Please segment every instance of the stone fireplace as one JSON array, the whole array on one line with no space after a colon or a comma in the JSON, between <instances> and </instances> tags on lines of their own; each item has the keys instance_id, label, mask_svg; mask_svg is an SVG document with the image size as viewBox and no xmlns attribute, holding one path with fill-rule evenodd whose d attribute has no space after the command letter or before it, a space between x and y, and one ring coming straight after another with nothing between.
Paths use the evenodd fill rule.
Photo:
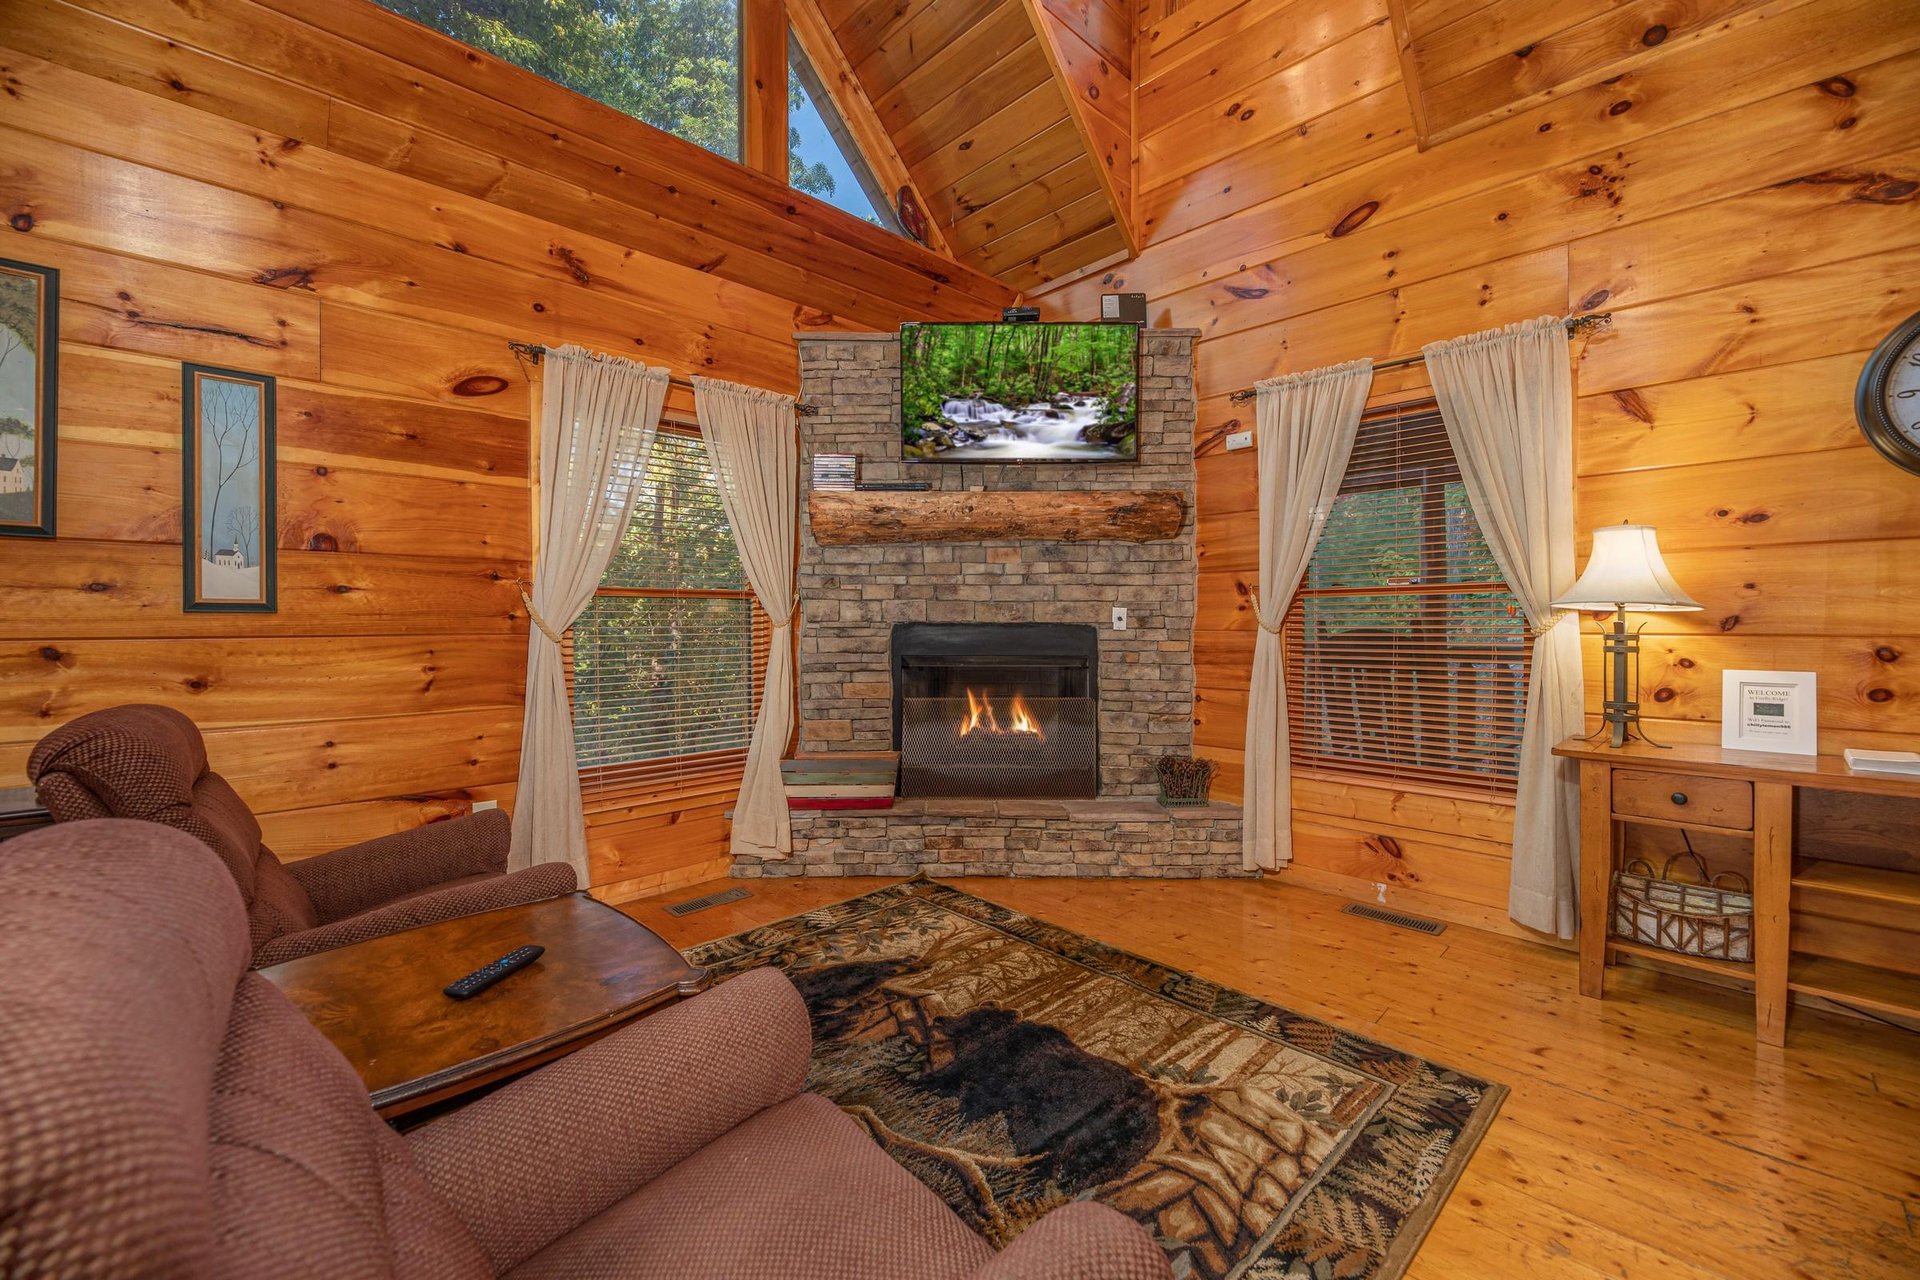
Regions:
<instances>
[{"instance_id":1,"label":"stone fireplace","mask_svg":"<svg viewBox=\"0 0 1920 1280\"><path fill-rule=\"evenodd\" d=\"M1019 623L900 623L891 637L894 739L901 756L899 794L904 797L1092 798L1098 791L1097 633L1085 624Z\"/></svg>"},{"instance_id":2,"label":"stone fireplace","mask_svg":"<svg viewBox=\"0 0 1920 1280\"><path fill-rule=\"evenodd\" d=\"M1128 465L912 464L900 458L898 334L798 334L803 399L820 406L818 415L800 418L803 481L815 453L857 453L865 480L928 480L936 491L1174 492L1186 503L1176 535L1155 541L972 541L821 543L803 512L797 582L801 611L798 645L799 748L804 751L902 751L902 794L891 811L794 812L791 860L736 859L734 875L1241 875L1239 808L1164 809L1155 803L1157 757L1191 752L1193 741L1193 624L1196 594L1193 330L1150 329L1143 332L1138 462ZM1125 629L1112 625L1116 606L1128 610Z\"/></svg>"}]
</instances>

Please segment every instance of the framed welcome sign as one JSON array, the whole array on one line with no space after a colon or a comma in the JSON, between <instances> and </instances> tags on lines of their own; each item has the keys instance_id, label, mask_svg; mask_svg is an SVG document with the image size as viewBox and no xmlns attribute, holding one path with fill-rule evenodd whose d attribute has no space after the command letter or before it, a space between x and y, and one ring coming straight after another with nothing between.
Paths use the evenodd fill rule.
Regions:
<instances>
[{"instance_id":1,"label":"framed welcome sign","mask_svg":"<svg viewBox=\"0 0 1920 1280\"><path fill-rule=\"evenodd\" d=\"M1722 747L1727 749L1812 755L1817 753L1817 672L1728 670L1723 671Z\"/></svg>"},{"instance_id":2,"label":"framed welcome sign","mask_svg":"<svg viewBox=\"0 0 1920 1280\"><path fill-rule=\"evenodd\" d=\"M275 380L270 376L194 364L183 365L183 524L184 610L191 612L272 612L276 611L275 416Z\"/></svg>"},{"instance_id":3,"label":"framed welcome sign","mask_svg":"<svg viewBox=\"0 0 1920 1280\"><path fill-rule=\"evenodd\" d=\"M57 431L56 427L59 272L55 269L0 258L0 535L51 538L55 533Z\"/></svg>"}]
</instances>

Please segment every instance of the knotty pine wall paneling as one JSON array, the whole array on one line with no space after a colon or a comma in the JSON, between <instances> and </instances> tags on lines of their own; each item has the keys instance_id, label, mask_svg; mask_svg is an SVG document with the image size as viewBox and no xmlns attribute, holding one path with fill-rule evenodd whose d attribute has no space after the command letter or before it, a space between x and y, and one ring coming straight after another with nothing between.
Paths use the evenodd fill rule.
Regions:
<instances>
[{"instance_id":1,"label":"knotty pine wall paneling","mask_svg":"<svg viewBox=\"0 0 1920 1280\"><path fill-rule=\"evenodd\" d=\"M1144 13L1134 65L1140 160L1134 183L1145 248L1135 261L1041 296L1050 317L1094 317L1103 290L1146 291L1155 323L1200 327L1198 741L1236 793L1253 637L1254 453L1220 453L1218 434L1251 425L1252 409L1227 397L1258 378L1353 358L1414 353L1422 343L1542 314L1608 309L1613 327L1575 343L1579 528L1631 519L1656 524L1675 575L1706 610L1648 617L1642 692L1652 732L1664 741L1717 742L1721 671L1746 667L1819 670L1821 746L1913 747L1920 732L1920 480L1883 462L1862 442L1851 417L1852 385L1871 346L1920 305L1920 27L1880 0L1793 0L1742 7L1738 20L1694 28L1607 80L1483 111L1487 121L1421 150L1385 0L1192 0L1173 9L1157 0ZM1511 809L1474 800L1303 776L1294 783L1295 880L1371 900L1383 884L1389 901L1461 921L1503 928ZM1418 394L1425 379L1417 368L1380 374L1376 402ZM1609 29L1658 22L1665 5L1614 5ZM1598 712L1599 636L1586 624L1588 706ZM1493 8L1552 23L1551 7L1510 0ZM1460 22L1475 22L1487 5L1448 5Z\"/></svg>"},{"instance_id":2,"label":"knotty pine wall paneling","mask_svg":"<svg viewBox=\"0 0 1920 1280\"><path fill-rule=\"evenodd\" d=\"M0 541L0 786L21 784L30 746L52 727L86 711L139 699L181 707L205 729L213 761L263 817L268 841L284 856L301 857L513 796L528 626L515 586L531 555L529 375L505 340L567 341L786 391L797 387L794 329L891 326L906 318L983 318L1012 299L1000 284L358 0L212 0L191 6L128 0L0 0L0 254L62 270L60 538ZM279 612L267 616L180 612L180 361L253 369L279 378ZM730 795L656 796L590 815L592 878L599 893L618 898L721 872Z\"/></svg>"}]
</instances>

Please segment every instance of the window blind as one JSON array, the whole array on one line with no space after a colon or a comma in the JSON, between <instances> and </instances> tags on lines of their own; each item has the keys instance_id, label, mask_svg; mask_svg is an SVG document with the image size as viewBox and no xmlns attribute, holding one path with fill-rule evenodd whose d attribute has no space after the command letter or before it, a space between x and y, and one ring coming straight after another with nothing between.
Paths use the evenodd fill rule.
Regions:
<instances>
[{"instance_id":1,"label":"window blind","mask_svg":"<svg viewBox=\"0 0 1920 1280\"><path fill-rule=\"evenodd\" d=\"M1525 707L1528 654L1527 626L1475 519L1437 407L1430 401L1372 413L1362 420L1349 466L1283 631L1292 756L1295 766L1393 780L1419 780L1505 796L1513 793Z\"/></svg>"},{"instance_id":2,"label":"window blind","mask_svg":"<svg viewBox=\"0 0 1920 1280\"><path fill-rule=\"evenodd\" d=\"M764 676L771 627L751 595L701 438L690 430L663 427L656 438L632 517L595 597L568 633L567 658L582 789L606 802L724 787L740 776Z\"/></svg>"}]
</instances>

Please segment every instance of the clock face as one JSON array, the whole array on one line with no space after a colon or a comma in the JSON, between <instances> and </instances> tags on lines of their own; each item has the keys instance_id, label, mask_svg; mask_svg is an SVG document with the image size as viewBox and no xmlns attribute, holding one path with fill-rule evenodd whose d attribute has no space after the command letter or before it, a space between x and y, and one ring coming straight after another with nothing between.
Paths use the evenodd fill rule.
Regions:
<instances>
[{"instance_id":1,"label":"clock face","mask_svg":"<svg viewBox=\"0 0 1920 1280\"><path fill-rule=\"evenodd\" d=\"M1916 335L1892 362L1882 394L1883 408L1892 425L1910 444L1920 447L1920 335Z\"/></svg>"},{"instance_id":2,"label":"clock face","mask_svg":"<svg viewBox=\"0 0 1920 1280\"><path fill-rule=\"evenodd\" d=\"M1866 439L1890 461L1920 475L1920 314L1916 314L1894 330L1867 360L1856 395L1856 415Z\"/></svg>"}]
</instances>

